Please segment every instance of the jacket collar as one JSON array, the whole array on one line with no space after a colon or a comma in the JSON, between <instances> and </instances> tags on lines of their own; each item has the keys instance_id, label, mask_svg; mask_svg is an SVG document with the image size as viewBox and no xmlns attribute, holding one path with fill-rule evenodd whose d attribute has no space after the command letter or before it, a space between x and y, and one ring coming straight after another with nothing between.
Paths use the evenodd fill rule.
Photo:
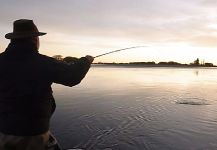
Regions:
<instances>
[{"instance_id":1,"label":"jacket collar","mask_svg":"<svg viewBox=\"0 0 217 150\"><path fill-rule=\"evenodd\" d=\"M38 53L37 47L34 43L28 42L11 42L8 46L5 51L5 53L16 55L25 55L34 54Z\"/></svg>"}]
</instances>

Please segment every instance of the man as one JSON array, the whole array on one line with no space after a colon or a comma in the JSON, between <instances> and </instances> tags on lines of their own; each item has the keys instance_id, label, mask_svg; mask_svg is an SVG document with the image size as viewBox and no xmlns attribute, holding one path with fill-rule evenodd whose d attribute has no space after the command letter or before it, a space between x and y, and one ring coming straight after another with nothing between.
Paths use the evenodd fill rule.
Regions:
<instances>
[{"instance_id":1,"label":"man","mask_svg":"<svg viewBox=\"0 0 217 150\"><path fill-rule=\"evenodd\" d=\"M38 53L39 45L39 36L45 35L46 33L39 32L32 20L22 19L14 21L14 27L13 32L5 35L5 38L10 39L11 41L5 51L0 54L0 150L40 150L44 148L48 141L49 137L49 125L50 119L55 109L55 102L52 93L51 84L54 83L62 84L66 86L73 86L79 84L89 70L90 66L94 59L92 56L81 57L75 64L69 64L56 60L50 57L42 55Z\"/></svg>"}]
</instances>

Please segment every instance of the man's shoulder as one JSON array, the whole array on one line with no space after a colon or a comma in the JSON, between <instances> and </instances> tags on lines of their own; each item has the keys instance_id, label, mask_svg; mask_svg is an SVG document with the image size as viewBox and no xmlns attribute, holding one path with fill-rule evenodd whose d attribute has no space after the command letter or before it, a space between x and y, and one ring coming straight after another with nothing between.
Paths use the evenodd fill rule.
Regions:
<instances>
[{"instance_id":1,"label":"man's shoulder","mask_svg":"<svg viewBox=\"0 0 217 150\"><path fill-rule=\"evenodd\" d=\"M63 64L64 62L58 60L52 57L46 55L40 54L37 55L38 59L38 62L39 60L40 64L45 65L46 65L46 64L50 66L53 65Z\"/></svg>"},{"instance_id":2,"label":"man's shoulder","mask_svg":"<svg viewBox=\"0 0 217 150\"><path fill-rule=\"evenodd\" d=\"M51 62L55 62L58 61L54 58L43 54L39 54L37 55L38 57L41 61Z\"/></svg>"},{"instance_id":3,"label":"man's shoulder","mask_svg":"<svg viewBox=\"0 0 217 150\"><path fill-rule=\"evenodd\" d=\"M4 58L5 56L5 52L1 52L0 55L0 59Z\"/></svg>"},{"instance_id":4,"label":"man's shoulder","mask_svg":"<svg viewBox=\"0 0 217 150\"><path fill-rule=\"evenodd\" d=\"M1 58L4 54L5 56L5 52L4 51L0 53Z\"/></svg>"}]
</instances>

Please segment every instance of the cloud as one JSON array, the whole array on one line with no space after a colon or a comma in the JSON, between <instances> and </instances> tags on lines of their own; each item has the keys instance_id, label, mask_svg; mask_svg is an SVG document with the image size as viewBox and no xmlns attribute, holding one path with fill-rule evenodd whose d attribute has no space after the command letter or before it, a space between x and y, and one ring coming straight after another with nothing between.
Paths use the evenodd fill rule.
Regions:
<instances>
[{"instance_id":1,"label":"cloud","mask_svg":"<svg viewBox=\"0 0 217 150\"><path fill-rule=\"evenodd\" d=\"M204 35L202 36L197 36L190 39L188 40L190 41L192 45L200 47L217 47L217 36Z\"/></svg>"},{"instance_id":2,"label":"cloud","mask_svg":"<svg viewBox=\"0 0 217 150\"><path fill-rule=\"evenodd\" d=\"M210 24L214 24L216 23L215 19L217 16L213 11L208 9L212 5L216 4L216 0L204 0L200 1L196 0L175 0L171 1L165 0L111 0L108 1L104 0L81 0L77 1L73 0L49 0L45 1L41 0L35 1L23 0L21 1L14 0L4 1L0 7L1 28L3 27L6 33L12 30L12 21L19 18L33 18L40 30L47 32L50 37L54 36L62 35L77 37L87 37L95 39L105 38L104 42L111 38L129 41L136 41L141 42L141 41L154 43L165 42L185 42L190 43L192 42L196 44L197 40L200 45L202 39L201 36L205 35L205 37L213 36L215 30L207 26ZM205 45L209 46L208 41ZM2 29L0 32L4 35ZM82 38L83 40L88 38ZM214 44L209 45L213 46Z\"/></svg>"},{"instance_id":3,"label":"cloud","mask_svg":"<svg viewBox=\"0 0 217 150\"><path fill-rule=\"evenodd\" d=\"M205 6L203 5L210 7L216 7L217 3L217 1L215 0L203 0L199 3L201 3L201 5Z\"/></svg>"}]
</instances>

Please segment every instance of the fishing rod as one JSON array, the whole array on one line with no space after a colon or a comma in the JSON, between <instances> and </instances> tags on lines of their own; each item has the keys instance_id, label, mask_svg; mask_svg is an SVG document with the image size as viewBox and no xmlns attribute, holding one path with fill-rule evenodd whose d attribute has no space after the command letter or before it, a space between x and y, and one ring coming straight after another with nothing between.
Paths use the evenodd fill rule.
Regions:
<instances>
[{"instance_id":1,"label":"fishing rod","mask_svg":"<svg viewBox=\"0 0 217 150\"><path fill-rule=\"evenodd\" d=\"M143 47L149 47L147 46L133 46L135 47L130 47L116 50L105 53L95 56L94 58L96 58L106 55L113 53L114 53L126 50L131 49L133 49Z\"/></svg>"}]
</instances>

